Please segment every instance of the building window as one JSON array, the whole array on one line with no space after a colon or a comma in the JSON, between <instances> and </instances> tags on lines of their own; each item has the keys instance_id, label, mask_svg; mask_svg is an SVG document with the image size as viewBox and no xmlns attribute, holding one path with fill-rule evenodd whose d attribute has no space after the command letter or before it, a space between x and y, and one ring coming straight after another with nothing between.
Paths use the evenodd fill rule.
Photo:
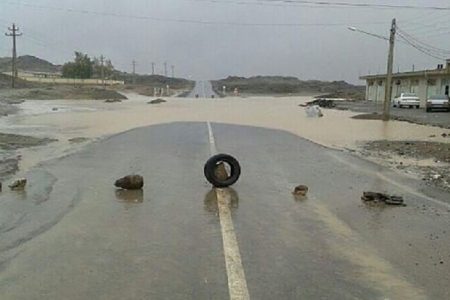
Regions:
<instances>
[{"instance_id":1,"label":"building window","mask_svg":"<svg viewBox=\"0 0 450 300\"><path fill-rule=\"evenodd\" d=\"M396 85L400 85L401 84L401 80L396 80L395 83Z\"/></svg>"},{"instance_id":2,"label":"building window","mask_svg":"<svg viewBox=\"0 0 450 300\"><path fill-rule=\"evenodd\" d=\"M436 80L434 79L428 79L427 82L428 85L431 86L437 85L436 84Z\"/></svg>"},{"instance_id":3,"label":"building window","mask_svg":"<svg viewBox=\"0 0 450 300\"><path fill-rule=\"evenodd\" d=\"M383 85L383 81L379 80L381 81L378 81L378 85L381 86Z\"/></svg>"},{"instance_id":4,"label":"building window","mask_svg":"<svg viewBox=\"0 0 450 300\"><path fill-rule=\"evenodd\" d=\"M374 84L374 82L372 81L368 81L368 85L370 86L373 86Z\"/></svg>"}]
</instances>

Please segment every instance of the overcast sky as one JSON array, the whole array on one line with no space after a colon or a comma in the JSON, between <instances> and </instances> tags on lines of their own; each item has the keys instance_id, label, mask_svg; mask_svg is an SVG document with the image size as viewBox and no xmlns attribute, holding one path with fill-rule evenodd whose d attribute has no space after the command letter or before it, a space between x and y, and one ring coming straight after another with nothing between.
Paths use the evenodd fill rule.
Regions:
<instances>
[{"instance_id":1,"label":"overcast sky","mask_svg":"<svg viewBox=\"0 0 450 300\"><path fill-rule=\"evenodd\" d=\"M72 59L74 50L83 51L94 57L102 54L111 59L117 68L130 72L133 58L137 63L136 70L140 73L151 73L151 61L155 62L158 74L162 72L164 60L173 65L177 76L195 79L212 79L225 77L229 75L247 76L258 75L285 75L296 76L302 79L343 80L355 83L360 75L385 71L388 46L386 41L348 30L347 25L388 37L391 19L396 17L400 28L422 41L440 48L450 49L450 10L386 9L301 5L277 1L272 2L257 0L20 0L0 0L0 25L4 30L13 21L17 23L24 35L18 39L18 55L28 54L37 56L59 64ZM395 62L395 70L411 70L413 63L416 69L433 67L443 61L428 56L405 44L397 43ZM345 2L401 5L405 4L429 6L450 6L449 0L426 0L418 1L340 0ZM3 35L0 39L0 56L10 56L11 40ZM336 24L332 26L307 26L298 24ZM443 52L438 56L447 56Z\"/></svg>"}]
</instances>

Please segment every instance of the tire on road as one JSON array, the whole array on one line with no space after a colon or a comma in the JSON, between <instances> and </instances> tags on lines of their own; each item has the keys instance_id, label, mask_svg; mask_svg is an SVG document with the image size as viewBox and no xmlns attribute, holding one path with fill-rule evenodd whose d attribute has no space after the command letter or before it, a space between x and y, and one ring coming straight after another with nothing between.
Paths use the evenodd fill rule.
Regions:
<instances>
[{"instance_id":1,"label":"tire on road","mask_svg":"<svg viewBox=\"0 0 450 300\"><path fill-rule=\"evenodd\" d=\"M214 187L221 188L227 187L233 185L238 180L240 176L241 170L239 163L235 158L227 154L217 154L208 159L209 160L205 163L204 170L204 174L206 178ZM224 179L218 178L215 171L217 167L221 163L226 163L230 168L230 173L228 178Z\"/></svg>"}]
</instances>

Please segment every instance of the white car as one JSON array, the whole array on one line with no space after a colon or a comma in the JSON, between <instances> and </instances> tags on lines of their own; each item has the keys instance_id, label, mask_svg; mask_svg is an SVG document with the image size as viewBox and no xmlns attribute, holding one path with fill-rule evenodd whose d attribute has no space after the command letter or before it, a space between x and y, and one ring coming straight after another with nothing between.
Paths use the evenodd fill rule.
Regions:
<instances>
[{"instance_id":1,"label":"white car","mask_svg":"<svg viewBox=\"0 0 450 300\"><path fill-rule=\"evenodd\" d=\"M426 102L426 111L429 112L433 109L441 109L445 110L450 111L450 107L449 100L448 96L444 95L435 95L429 97Z\"/></svg>"},{"instance_id":2,"label":"white car","mask_svg":"<svg viewBox=\"0 0 450 300\"><path fill-rule=\"evenodd\" d=\"M412 93L401 93L400 96L396 97L393 101L393 106L401 108L402 107L407 107L412 108L414 107L419 108L420 106L420 98L417 97L416 94Z\"/></svg>"}]
</instances>

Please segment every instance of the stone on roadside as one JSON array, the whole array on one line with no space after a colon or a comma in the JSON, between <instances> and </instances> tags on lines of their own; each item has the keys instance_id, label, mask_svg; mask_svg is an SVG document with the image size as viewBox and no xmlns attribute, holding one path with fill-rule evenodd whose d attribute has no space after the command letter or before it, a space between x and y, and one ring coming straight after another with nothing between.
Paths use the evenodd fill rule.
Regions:
<instances>
[{"instance_id":1,"label":"stone on roadside","mask_svg":"<svg viewBox=\"0 0 450 300\"><path fill-rule=\"evenodd\" d=\"M27 183L27 179L23 178L19 178L19 179L14 180L9 186L11 190L23 190L25 187Z\"/></svg>"},{"instance_id":2,"label":"stone on roadside","mask_svg":"<svg viewBox=\"0 0 450 300\"><path fill-rule=\"evenodd\" d=\"M139 175L128 175L126 176L121 178L117 180L116 180L114 185L119 188L131 190L135 190L142 189L144 182L143 177Z\"/></svg>"},{"instance_id":3,"label":"stone on roadside","mask_svg":"<svg viewBox=\"0 0 450 300\"><path fill-rule=\"evenodd\" d=\"M214 171L216 178L222 181L228 180L229 176L226 169L225 164L222 162L216 166L216 167Z\"/></svg>"},{"instance_id":4,"label":"stone on roadside","mask_svg":"<svg viewBox=\"0 0 450 300\"><path fill-rule=\"evenodd\" d=\"M297 196L306 196L307 193L309 189L308 188L306 185L299 185L295 187L293 192L292 193Z\"/></svg>"},{"instance_id":5,"label":"stone on roadside","mask_svg":"<svg viewBox=\"0 0 450 300\"><path fill-rule=\"evenodd\" d=\"M167 102L167 101L161 98L157 98L157 99L152 100L146 103L149 104L158 104Z\"/></svg>"},{"instance_id":6,"label":"stone on roadside","mask_svg":"<svg viewBox=\"0 0 450 300\"><path fill-rule=\"evenodd\" d=\"M120 99L108 99L103 102L108 103L113 103L122 102L122 100Z\"/></svg>"}]
</instances>

